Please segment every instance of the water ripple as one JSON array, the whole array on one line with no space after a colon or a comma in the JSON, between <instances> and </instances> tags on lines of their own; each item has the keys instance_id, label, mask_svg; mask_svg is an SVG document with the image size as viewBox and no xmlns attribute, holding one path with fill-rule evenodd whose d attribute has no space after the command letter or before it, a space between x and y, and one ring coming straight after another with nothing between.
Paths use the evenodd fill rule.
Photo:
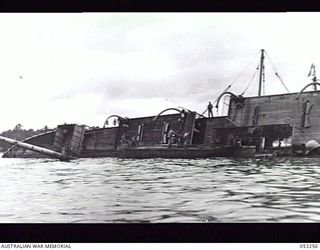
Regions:
<instances>
[{"instance_id":1,"label":"water ripple","mask_svg":"<svg viewBox=\"0 0 320 250\"><path fill-rule=\"evenodd\" d=\"M26 223L31 222L94 223L124 223L141 222L145 223L192 222L313 222L320 221L320 189L318 185L320 178L320 159L296 158L283 158L275 160L223 158L219 157L211 159L180 160L170 159L146 159L142 160L109 158L87 159L79 159L69 162L62 162L44 159L0 159L1 188L0 203L0 222Z\"/></svg>"}]
</instances>

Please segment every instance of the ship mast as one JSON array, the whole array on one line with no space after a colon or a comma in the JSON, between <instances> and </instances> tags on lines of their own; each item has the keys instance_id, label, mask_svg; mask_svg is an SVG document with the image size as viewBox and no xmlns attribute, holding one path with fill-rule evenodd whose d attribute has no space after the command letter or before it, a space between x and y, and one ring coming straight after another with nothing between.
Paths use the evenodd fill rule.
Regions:
<instances>
[{"instance_id":1,"label":"ship mast","mask_svg":"<svg viewBox=\"0 0 320 250\"><path fill-rule=\"evenodd\" d=\"M260 66L259 84L258 96L261 96L262 82L264 70L264 49L261 50Z\"/></svg>"}]
</instances>

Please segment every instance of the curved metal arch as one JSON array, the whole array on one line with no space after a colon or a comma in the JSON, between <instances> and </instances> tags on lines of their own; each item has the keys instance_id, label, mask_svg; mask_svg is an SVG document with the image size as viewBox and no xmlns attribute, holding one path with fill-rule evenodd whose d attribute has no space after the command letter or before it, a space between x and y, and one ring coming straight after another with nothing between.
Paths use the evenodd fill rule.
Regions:
<instances>
[{"instance_id":1,"label":"curved metal arch","mask_svg":"<svg viewBox=\"0 0 320 250\"><path fill-rule=\"evenodd\" d=\"M312 83L307 84L298 94L296 98L297 101L299 99L301 94L302 94L304 90L311 86L319 85L320 87L320 83L316 82L312 82Z\"/></svg>"},{"instance_id":2,"label":"curved metal arch","mask_svg":"<svg viewBox=\"0 0 320 250\"><path fill-rule=\"evenodd\" d=\"M153 118L153 121L155 121L159 116L167 111L172 110L176 111L180 113L182 112L182 111L176 108L168 108L162 111L157 115Z\"/></svg>"},{"instance_id":3,"label":"curved metal arch","mask_svg":"<svg viewBox=\"0 0 320 250\"><path fill-rule=\"evenodd\" d=\"M118 115L110 115L105 121L103 127L105 128L107 124L109 119L113 117L117 117L116 118L125 120L126 119Z\"/></svg>"},{"instance_id":4,"label":"curved metal arch","mask_svg":"<svg viewBox=\"0 0 320 250\"><path fill-rule=\"evenodd\" d=\"M225 91L227 92L224 92L218 97L217 102L215 107L218 108L219 103L221 99L224 95L228 94L236 98L238 98L238 96L233 93L229 91Z\"/></svg>"}]
</instances>

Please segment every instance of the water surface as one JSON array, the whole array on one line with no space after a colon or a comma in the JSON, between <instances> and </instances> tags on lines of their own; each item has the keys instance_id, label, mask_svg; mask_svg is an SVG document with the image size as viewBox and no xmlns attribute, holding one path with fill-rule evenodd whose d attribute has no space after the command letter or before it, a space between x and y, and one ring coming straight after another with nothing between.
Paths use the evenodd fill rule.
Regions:
<instances>
[{"instance_id":1,"label":"water surface","mask_svg":"<svg viewBox=\"0 0 320 250\"><path fill-rule=\"evenodd\" d=\"M108 158L88 159L80 159L68 162L45 159L10 159L0 158L0 223L19 223L50 222L65 223L126 223L141 222L145 223L184 222L223 222L320 222L320 159L294 158L280 158L275 160L219 158L195 160L167 159L147 159L143 160Z\"/></svg>"}]
</instances>

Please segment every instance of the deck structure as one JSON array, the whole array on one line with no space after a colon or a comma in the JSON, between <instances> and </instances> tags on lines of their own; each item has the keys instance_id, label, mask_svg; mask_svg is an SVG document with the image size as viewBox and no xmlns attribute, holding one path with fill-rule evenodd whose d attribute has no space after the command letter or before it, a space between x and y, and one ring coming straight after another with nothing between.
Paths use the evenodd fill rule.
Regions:
<instances>
[{"instance_id":1,"label":"deck structure","mask_svg":"<svg viewBox=\"0 0 320 250\"><path fill-rule=\"evenodd\" d=\"M262 95L262 80L264 73L264 64L265 51L261 50L259 89L257 96L249 97L238 95L230 91L230 85L217 99L216 108L219 108L219 103L222 97L226 95L230 96L227 115L218 117L207 118L197 112L182 108L168 108L156 115L147 117L129 118L113 115L108 117L102 128L89 128L83 125L71 124L59 125L55 131L28 138L24 142L63 153L67 153L75 157L118 157L147 158L153 157L182 158L212 157L229 155L246 156L269 154L280 155L307 155L316 149L320 147L320 93L317 89L318 84L314 66L312 82L303 87L299 93L292 93L272 95ZM39 154L15 145L5 152L4 157L39 157ZM111 121L114 127L106 127ZM169 111L174 111L174 114L164 114ZM310 91L305 91L310 87L314 88Z\"/></svg>"}]
</instances>

